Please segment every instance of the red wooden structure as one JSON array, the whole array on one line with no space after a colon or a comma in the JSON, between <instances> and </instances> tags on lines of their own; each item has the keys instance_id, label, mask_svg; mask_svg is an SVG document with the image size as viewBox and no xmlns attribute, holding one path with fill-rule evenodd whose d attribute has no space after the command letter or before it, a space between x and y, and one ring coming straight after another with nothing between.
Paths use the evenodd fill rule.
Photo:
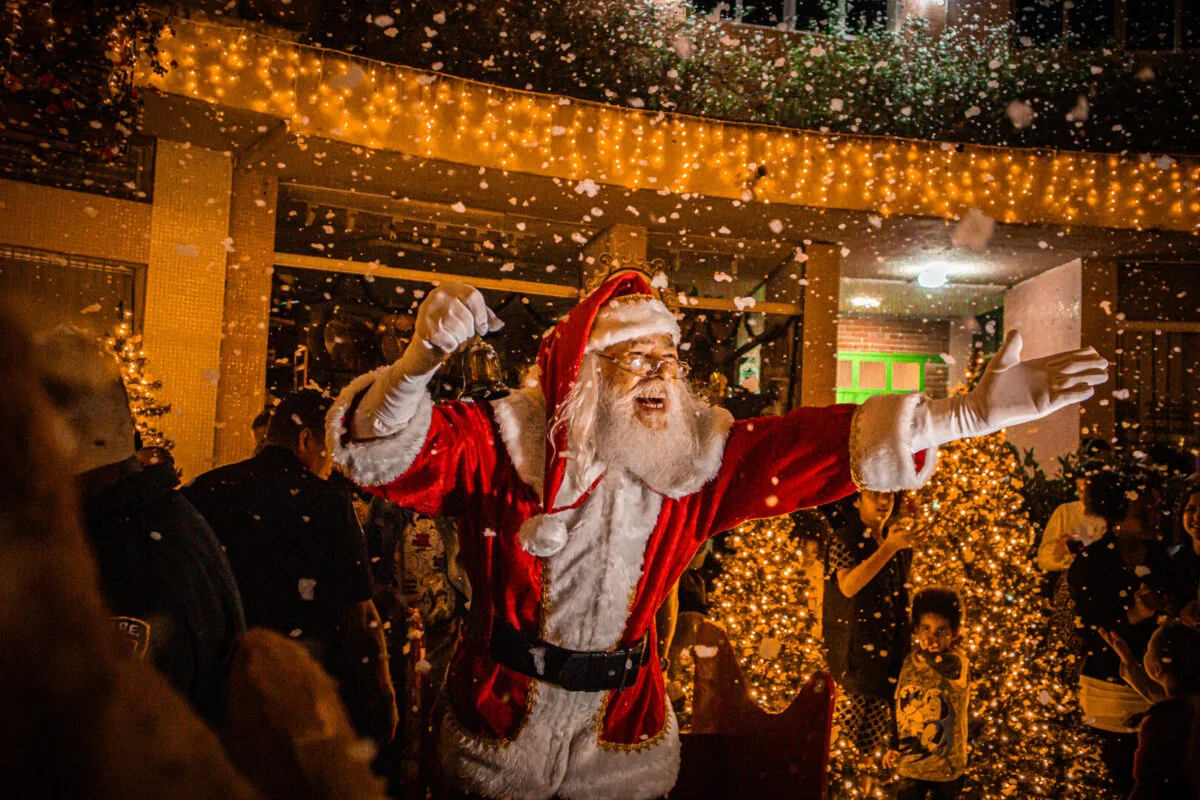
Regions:
<instances>
[{"instance_id":1,"label":"red wooden structure","mask_svg":"<svg viewBox=\"0 0 1200 800\"><path fill-rule=\"evenodd\" d=\"M681 774L670 800L764 800L768 798L788 798L796 800L823 800L826 795L828 757L836 686L829 674L821 672L811 677L788 708L777 715L764 711L748 696L745 679L724 630L705 619L697 630L692 727L682 738Z\"/></svg>"}]
</instances>

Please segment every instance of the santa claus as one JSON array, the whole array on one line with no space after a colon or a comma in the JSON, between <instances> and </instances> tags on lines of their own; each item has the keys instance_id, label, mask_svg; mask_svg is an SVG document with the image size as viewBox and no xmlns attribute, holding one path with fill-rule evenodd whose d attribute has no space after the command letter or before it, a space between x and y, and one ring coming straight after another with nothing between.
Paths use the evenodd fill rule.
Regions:
<instances>
[{"instance_id":1,"label":"santa claus","mask_svg":"<svg viewBox=\"0 0 1200 800\"><path fill-rule=\"evenodd\" d=\"M688 389L677 320L638 272L611 276L544 336L538 358L539 374L520 390L492 403L451 402L434 406L425 387L443 361L471 337L496 330L501 324L474 288L444 283L420 307L413 341L398 362L355 379L330 412L333 457L358 484L388 499L426 514L460 517L461 562L473 586L473 606L447 678L439 738L440 758L447 777L463 791L495 798L654 798L666 794L677 780L680 738L656 659L655 612L705 539L749 519L770 517L841 498L860 487L884 491L919 487L933 471L938 444L1034 419L1086 398L1106 379L1106 363L1091 348L1021 363L1019 335L1010 336L972 393L936 401L919 394L876 396L863 404L798 409L784 415L737 422L725 411L706 404Z\"/></svg>"}]
</instances>

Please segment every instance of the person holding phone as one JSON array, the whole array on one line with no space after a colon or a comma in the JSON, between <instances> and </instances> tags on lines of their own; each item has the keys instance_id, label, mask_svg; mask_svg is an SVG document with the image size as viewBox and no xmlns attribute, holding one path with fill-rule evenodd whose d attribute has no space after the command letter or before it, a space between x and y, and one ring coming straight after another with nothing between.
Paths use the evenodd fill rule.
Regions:
<instances>
[{"instance_id":1,"label":"person holding phone","mask_svg":"<svg viewBox=\"0 0 1200 800\"><path fill-rule=\"evenodd\" d=\"M862 491L839 502L832 516L833 529L826 555L823 630L830 670L844 695L843 733L869 762L879 764L885 752L894 746L896 727L893 702L896 684L910 644L908 580L912 561L911 547L919 543L921 535L911 526L911 500L901 516L892 516L899 493Z\"/></svg>"}]
</instances>

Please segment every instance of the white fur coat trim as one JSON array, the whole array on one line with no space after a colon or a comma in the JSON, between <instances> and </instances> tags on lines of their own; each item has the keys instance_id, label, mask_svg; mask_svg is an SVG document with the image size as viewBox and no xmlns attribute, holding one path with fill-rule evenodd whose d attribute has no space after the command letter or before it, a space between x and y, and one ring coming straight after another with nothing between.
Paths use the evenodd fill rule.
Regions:
<instances>
[{"instance_id":1,"label":"white fur coat trim","mask_svg":"<svg viewBox=\"0 0 1200 800\"><path fill-rule=\"evenodd\" d=\"M496 744L467 735L448 713L441 730L443 764L457 786L491 797L549 798L556 796L578 800L633 800L661 797L673 786L679 770L679 742L676 721L668 706L663 736L635 750L622 750L600 743L597 731L605 692L569 692L553 684L537 682L527 721L511 742ZM632 601L643 574L645 551L665 499L627 475L607 475L579 509L557 515L566 518L568 533L563 546L545 561L547 615L542 621L542 634L548 642L573 650L607 650L616 646L625 627Z\"/></svg>"},{"instance_id":2,"label":"white fur coat trim","mask_svg":"<svg viewBox=\"0 0 1200 800\"><path fill-rule=\"evenodd\" d=\"M538 385L516 391L492 403L501 438L520 478L542 497L544 482L546 449L549 445L544 397ZM720 468L727 437L733 423L733 416L723 408L709 407L703 414L701 421L701 453L691 476L670 486L648 482L652 490L667 497L676 499L694 493L715 477ZM569 505L597 477L589 473L587 482L576 492L565 482L556 499L557 506Z\"/></svg>"},{"instance_id":3,"label":"white fur coat trim","mask_svg":"<svg viewBox=\"0 0 1200 800\"><path fill-rule=\"evenodd\" d=\"M649 800L666 796L677 780L680 761L680 745L677 723L668 703L665 735L643 749L623 751L606 748L599 744L593 726L603 704L604 693L568 692L554 685L538 682L529 719L514 740L497 744L465 733L449 709L440 724L438 755L451 783L467 791L493 798L519 798L523 800L547 800L556 796L570 800Z\"/></svg>"},{"instance_id":4,"label":"white fur coat trim","mask_svg":"<svg viewBox=\"0 0 1200 800\"><path fill-rule=\"evenodd\" d=\"M869 398L855 412L850 440L850 455L852 476L859 488L880 491L910 490L920 488L932 474L936 466L938 453L936 448L929 448L923 468L918 472L913 458L915 433L926 396L922 393L876 395Z\"/></svg>"},{"instance_id":5,"label":"white fur coat trim","mask_svg":"<svg viewBox=\"0 0 1200 800\"><path fill-rule=\"evenodd\" d=\"M351 403L358 394L368 389L377 377L387 370L386 366L355 378L337 397L327 416L327 445L335 462L358 484L370 486L387 484L406 472L421 452L431 426L433 404L428 392L422 391L422 397L412 419L400 430L388 436L358 442L350 441L348 428L349 420L344 419Z\"/></svg>"}]
</instances>

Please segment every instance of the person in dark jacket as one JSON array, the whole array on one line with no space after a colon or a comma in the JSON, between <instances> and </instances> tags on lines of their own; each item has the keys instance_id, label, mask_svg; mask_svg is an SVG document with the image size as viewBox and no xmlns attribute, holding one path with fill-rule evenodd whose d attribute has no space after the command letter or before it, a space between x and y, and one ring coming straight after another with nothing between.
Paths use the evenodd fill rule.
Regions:
<instances>
[{"instance_id":1,"label":"person in dark jacket","mask_svg":"<svg viewBox=\"0 0 1200 800\"><path fill-rule=\"evenodd\" d=\"M1106 533L1082 550L1068 569L1067 580L1079 621L1077 631L1084 655L1080 686L1080 700L1086 723L1101 740L1102 757L1117 788L1126 795L1133 786L1133 755L1137 745L1136 730L1128 720L1146 710L1148 702L1121 678L1121 656L1105 642L1105 635L1120 637L1137 660L1141 659L1157 626L1157 617L1168 609L1175 591L1174 569L1158 536L1161 499L1156 475L1137 469L1104 469L1091 475L1088 493L1094 511L1106 521Z\"/></svg>"},{"instance_id":2,"label":"person in dark jacket","mask_svg":"<svg viewBox=\"0 0 1200 800\"><path fill-rule=\"evenodd\" d=\"M865 491L841 501L832 521L834 528L827 547L823 612L823 631L830 669L844 696L846 734L863 756L879 762L895 740L894 699L898 677L910 644L908 581L912 558L910 548L917 542L908 524L892 519L896 494Z\"/></svg>"},{"instance_id":3,"label":"person in dark jacket","mask_svg":"<svg viewBox=\"0 0 1200 800\"><path fill-rule=\"evenodd\" d=\"M253 458L207 472L182 490L212 526L227 553L242 594L248 625L268 628L298 640L340 683L343 699L358 729L384 744L392 738L398 720L382 624L373 601L365 539L348 494L328 479L332 461L325 447L324 417L332 401L316 390L301 390L283 399L272 414L263 448Z\"/></svg>"},{"instance_id":4,"label":"person in dark jacket","mask_svg":"<svg viewBox=\"0 0 1200 800\"><path fill-rule=\"evenodd\" d=\"M39 349L42 384L73 432L77 445L75 467L87 537L98 562L101 593L112 615L109 621L122 646L139 658L150 661L209 724L219 728L223 712L225 684L238 635L245 629L240 597L228 562L211 528L175 487L177 479L170 463L143 466L135 451L134 426L124 386L115 360L82 334L60 331L42 340Z\"/></svg>"}]
</instances>

